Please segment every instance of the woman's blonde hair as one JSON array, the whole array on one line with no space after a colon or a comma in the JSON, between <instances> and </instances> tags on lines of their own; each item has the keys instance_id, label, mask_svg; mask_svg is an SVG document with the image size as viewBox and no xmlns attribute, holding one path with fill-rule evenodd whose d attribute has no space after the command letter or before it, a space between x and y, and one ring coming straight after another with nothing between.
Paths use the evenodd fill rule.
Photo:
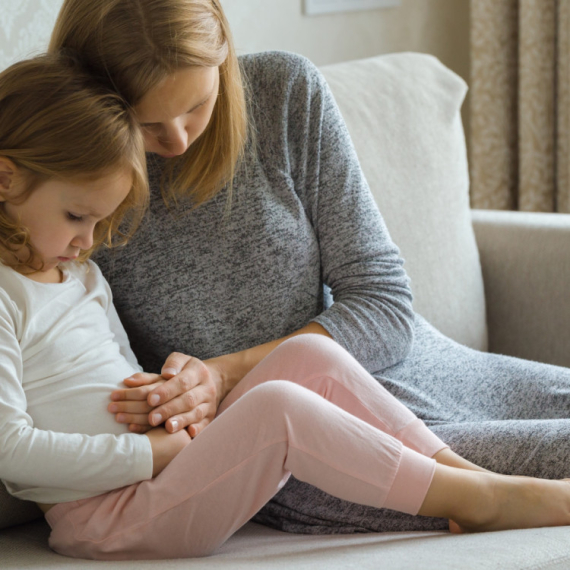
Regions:
<instances>
[{"instance_id":1,"label":"woman's blonde hair","mask_svg":"<svg viewBox=\"0 0 570 570\"><path fill-rule=\"evenodd\" d=\"M149 91L174 72L191 66L210 67L220 66L220 90L209 124L204 132L181 157L169 160L162 182L163 195L166 199L189 194L196 206L208 200L228 184L229 190L238 165L243 156L248 136L248 124L244 88L229 26L219 0L65 0L58 17L51 39L49 50L53 52L63 48L73 50L85 61L91 72L101 80L109 83L134 107Z\"/></svg>"},{"instance_id":2,"label":"woman's blonde hair","mask_svg":"<svg viewBox=\"0 0 570 570\"><path fill-rule=\"evenodd\" d=\"M119 208L109 217L99 222L95 228L93 248L81 253L79 260L84 262L99 245L105 244L111 247L126 242L141 220L148 202L148 188L143 136L134 116L119 96L105 88L84 70L76 58L62 53L55 55L47 55L19 62L0 73L0 155L11 160L18 168L25 186L24 190L17 196L9 198L21 203L44 181L55 179L69 181L93 179L126 169L133 173L131 190ZM35 270L41 262L32 246L27 229L8 216L4 208L0 206L0 256L4 262L21 271ZM10 263L11 254L25 246L29 252L28 259Z\"/></svg>"}]
</instances>

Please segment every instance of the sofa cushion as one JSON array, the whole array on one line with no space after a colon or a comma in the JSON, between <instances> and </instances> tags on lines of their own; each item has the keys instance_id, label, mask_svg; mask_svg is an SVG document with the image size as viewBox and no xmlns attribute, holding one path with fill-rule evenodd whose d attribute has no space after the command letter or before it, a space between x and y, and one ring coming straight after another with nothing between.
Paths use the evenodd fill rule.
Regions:
<instances>
[{"instance_id":1,"label":"sofa cushion","mask_svg":"<svg viewBox=\"0 0 570 570\"><path fill-rule=\"evenodd\" d=\"M49 526L39 521L0 533L0 567L4 570L20 570L24 568L53 569L142 570L148 568L167 570L342 570L349 568L363 570L458 570L487 570L491 569L512 570L568 570L570 566L570 549L567 544L568 527L560 527L459 535L440 532L411 532L340 535L294 535L250 523L244 526L211 556L203 558L138 561L105 561L79 560L61 556L50 550L48 544Z\"/></svg>"},{"instance_id":2,"label":"sofa cushion","mask_svg":"<svg viewBox=\"0 0 570 570\"><path fill-rule=\"evenodd\" d=\"M468 193L469 183L465 142L460 113L460 108L467 89L464 81L431 56L413 53L399 53L327 66L322 71L331 88L351 135L364 172L393 239L400 248L406 263L405 267L411 278L415 310L446 335L463 344L479 350L487 350L487 336L484 293L481 268L470 216Z\"/></svg>"},{"instance_id":3,"label":"sofa cushion","mask_svg":"<svg viewBox=\"0 0 570 570\"><path fill-rule=\"evenodd\" d=\"M0 529L15 525L21 524L44 516L42 512L35 503L14 498L7 491L3 483L0 482Z\"/></svg>"}]
</instances>

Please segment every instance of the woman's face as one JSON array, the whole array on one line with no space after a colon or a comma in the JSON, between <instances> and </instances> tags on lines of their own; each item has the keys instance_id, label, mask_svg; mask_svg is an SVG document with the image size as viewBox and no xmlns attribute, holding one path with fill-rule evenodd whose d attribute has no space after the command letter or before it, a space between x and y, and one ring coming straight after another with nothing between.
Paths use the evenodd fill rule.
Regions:
<instances>
[{"instance_id":1,"label":"woman's face","mask_svg":"<svg viewBox=\"0 0 570 570\"><path fill-rule=\"evenodd\" d=\"M219 67L188 67L169 75L164 81L147 93L135 107L136 115L143 129L145 141L145 150L169 158L183 154L190 146L205 130L211 118L219 90Z\"/></svg>"}]
</instances>

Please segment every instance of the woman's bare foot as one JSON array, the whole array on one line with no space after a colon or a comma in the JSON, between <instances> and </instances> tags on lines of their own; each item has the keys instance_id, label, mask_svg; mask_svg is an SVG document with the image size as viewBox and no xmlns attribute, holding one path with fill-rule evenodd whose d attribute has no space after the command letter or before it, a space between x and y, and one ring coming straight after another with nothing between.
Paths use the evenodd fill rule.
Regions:
<instances>
[{"instance_id":1,"label":"woman's bare foot","mask_svg":"<svg viewBox=\"0 0 570 570\"><path fill-rule=\"evenodd\" d=\"M501 475L451 467L437 463L433 479L418 514L426 516L444 517L450 519L450 531L458 533L465 532L477 532L512 529L570 525L570 480L557 481Z\"/></svg>"},{"instance_id":2,"label":"woman's bare foot","mask_svg":"<svg viewBox=\"0 0 570 570\"><path fill-rule=\"evenodd\" d=\"M493 475L495 480L492 484L492 495L491 504L483 500L478 509L473 509L468 513L456 515L450 519L450 533L476 532L542 527L549 526L563 526L570 525L570 480L556 481L523 477L515 477L500 475Z\"/></svg>"}]
</instances>

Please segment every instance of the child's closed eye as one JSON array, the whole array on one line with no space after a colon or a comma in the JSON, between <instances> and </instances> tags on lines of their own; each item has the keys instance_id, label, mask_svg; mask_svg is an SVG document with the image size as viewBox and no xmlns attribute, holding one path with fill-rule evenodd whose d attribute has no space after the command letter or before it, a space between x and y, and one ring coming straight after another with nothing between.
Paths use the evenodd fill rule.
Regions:
<instances>
[{"instance_id":1,"label":"child's closed eye","mask_svg":"<svg viewBox=\"0 0 570 570\"><path fill-rule=\"evenodd\" d=\"M74 213L68 212L67 211L67 216L69 220L78 222L83 221L83 216L72 214Z\"/></svg>"}]
</instances>

